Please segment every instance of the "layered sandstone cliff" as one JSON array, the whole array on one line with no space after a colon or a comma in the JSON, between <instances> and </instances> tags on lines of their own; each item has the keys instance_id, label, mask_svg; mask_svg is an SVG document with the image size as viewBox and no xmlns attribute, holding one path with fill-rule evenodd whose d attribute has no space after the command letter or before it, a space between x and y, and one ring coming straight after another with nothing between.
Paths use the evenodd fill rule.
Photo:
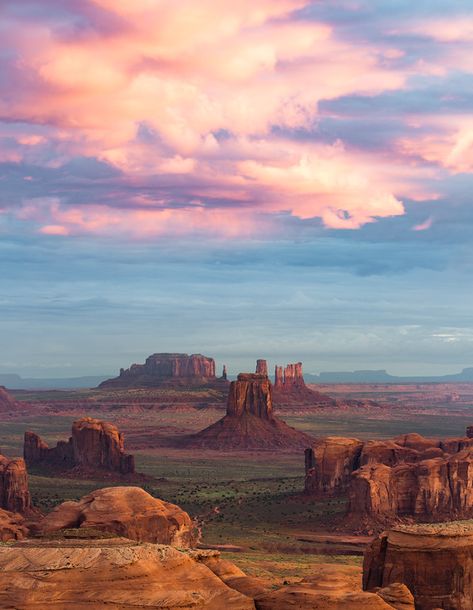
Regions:
<instances>
[{"instance_id":1,"label":"layered sandstone cliff","mask_svg":"<svg viewBox=\"0 0 473 610\"><path fill-rule=\"evenodd\" d=\"M471 523L459 522L457 523L412 526L392 529L383 533L370 545L365 553L363 571L363 589L374 592L379 587L385 587L395 582L403 583L415 594L416 610L473 610L473 527Z\"/></svg>"},{"instance_id":2,"label":"layered sandstone cliff","mask_svg":"<svg viewBox=\"0 0 473 610\"><path fill-rule=\"evenodd\" d=\"M408 434L389 440L361 441L357 439L338 437L327 437L316 441L306 452L306 465L305 492L310 495L321 496L349 494L349 517L360 524L387 524L403 519L434 521L473 517L473 438L428 439L416 434Z\"/></svg>"},{"instance_id":3,"label":"layered sandstone cliff","mask_svg":"<svg viewBox=\"0 0 473 610\"><path fill-rule=\"evenodd\" d=\"M217 449L265 449L304 448L314 440L310 437L290 427L273 415L272 384L267 376L262 374L240 373L236 381L231 382L229 389L227 403L227 413L225 417L198 433L189 437L185 441L185 446Z\"/></svg>"},{"instance_id":4,"label":"layered sandstone cliff","mask_svg":"<svg viewBox=\"0 0 473 610\"><path fill-rule=\"evenodd\" d=\"M134 364L128 369L121 369L118 377L107 380L100 384L100 388L180 386L196 386L223 383L225 379L218 380L215 373L215 359L200 354L168 353L156 353L148 357L144 364Z\"/></svg>"},{"instance_id":5,"label":"layered sandstone cliff","mask_svg":"<svg viewBox=\"0 0 473 610\"><path fill-rule=\"evenodd\" d=\"M39 523L38 529L43 535L63 529L74 528L90 528L143 542L166 544L182 548L193 546L197 540L197 532L190 516L178 506L153 497L140 487L112 487L95 490L77 502L69 501L58 506Z\"/></svg>"},{"instance_id":6,"label":"layered sandstone cliff","mask_svg":"<svg viewBox=\"0 0 473 610\"><path fill-rule=\"evenodd\" d=\"M124 446L124 437L113 424L86 417L74 422L72 428L72 435L68 441L59 441L55 447L51 448L37 435L32 432L26 432L24 439L24 457L28 467L44 463L63 468L81 468L85 470L105 470L122 474L135 473L134 456L125 453Z\"/></svg>"}]
</instances>

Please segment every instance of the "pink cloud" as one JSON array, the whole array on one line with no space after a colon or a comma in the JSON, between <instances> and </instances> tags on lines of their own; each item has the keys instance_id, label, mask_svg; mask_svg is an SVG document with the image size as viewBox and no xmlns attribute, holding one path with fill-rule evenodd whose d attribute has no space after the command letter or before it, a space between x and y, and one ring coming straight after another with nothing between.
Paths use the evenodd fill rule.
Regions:
<instances>
[{"instance_id":1,"label":"pink cloud","mask_svg":"<svg viewBox=\"0 0 473 610\"><path fill-rule=\"evenodd\" d=\"M412 228L413 231L425 231L431 228L431 227L433 223L433 219L434 218L430 217L429 218L425 220L425 221L414 226Z\"/></svg>"}]
</instances>

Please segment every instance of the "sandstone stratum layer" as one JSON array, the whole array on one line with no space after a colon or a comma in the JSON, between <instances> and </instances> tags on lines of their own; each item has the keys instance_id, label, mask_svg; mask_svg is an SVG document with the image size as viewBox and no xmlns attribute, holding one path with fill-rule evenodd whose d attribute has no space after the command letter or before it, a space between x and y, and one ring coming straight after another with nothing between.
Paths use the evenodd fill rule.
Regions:
<instances>
[{"instance_id":1,"label":"sandstone stratum layer","mask_svg":"<svg viewBox=\"0 0 473 610\"><path fill-rule=\"evenodd\" d=\"M418 521L438 521L469 518L473 516L473 438L428 439L416 434L408 434L389 440L361 441L357 439L340 437L327 437L319 440L306 450L306 469L305 492L313 497L349 494L349 517L356 522L387 524L406 519Z\"/></svg>"},{"instance_id":2,"label":"sandstone stratum layer","mask_svg":"<svg viewBox=\"0 0 473 610\"><path fill-rule=\"evenodd\" d=\"M226 416L220 420L198 433L187 437L184 442L186 447L205 448L221 450L229 449L234 450L241 449L245 450L258 449L270 450L281 449L302 449L312 443L313 439L307 435L289 426L273 415L272 384L266 375L255 373L240 373L236 381L231 382L228 394Z\"/></svg>"},{"instance_id":3,"label":"sandstone stratum layer","mask_svg":"<svg viewBox=\"0 0 473 610\"><path fill-rule=\"evenodd\" d=\"M36 434L29 431L25 432L24 441L24 458L28 466L33 466L45 463L60 468L68 469L77 468L87 471L103 470L123 474L131 474L135 472L134 457L124 451L124 436L113 424L88 417L73 422L71 436L68 441L59 441L55 447L51 448Z\"/></svg>"},{"instance_id":4,"label":"sandstone stratum layer","mask_svg":"<svg viewBox=\"0 0 473 610\"><path fill-rule=\"evenodd\" d=\"M414 594L416 603L416 610L473 610L473 525L470 521L453 523L404 527L397 527L381 534L370 546L365 553L363 577L363 589L376 591L378 587L385 587L394 582L404 583Z\"/></svg>"},{"instance_id":5,"label":"sandstone stratum layer","mask_svg":"<svg viewBox=\"0 0 473 610\"><path fill-rule=\"evenodd\" d=\"M191 547L197 542L197 536L193 521L187 513L178 506L155 498L139 487L119 487L102 488L85 496L77 502L71 501L65 502L57 507L42 520L36 528L43 535L65 529L77 528L92 529L121 536L138 541L165 544L183 548Z\"/></svg>"},{"instance_id":6,"label":"sandstone stratum layer","mask_svg":"<svg viewBox=\"0 0 473 610\"><path fill-rule=\"evenodd\" d=\"M107 380L100 384L99 388L154 387L163 387L210 386L223 387L227 384L226 379L216 377L214 359L201 354L167 353L157 353L149 356L143 364L133 364L127 369L121 369L118 377Z\"/></svg>"}]
</instances>

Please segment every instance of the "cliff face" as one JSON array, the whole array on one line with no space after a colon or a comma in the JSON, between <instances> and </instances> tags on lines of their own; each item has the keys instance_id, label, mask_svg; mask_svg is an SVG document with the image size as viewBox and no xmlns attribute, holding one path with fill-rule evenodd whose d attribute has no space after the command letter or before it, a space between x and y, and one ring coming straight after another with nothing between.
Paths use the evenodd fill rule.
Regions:
<instances>
[{"instance_id":1,"label":"cliff face","mask_svg":"<svg viewBox=\"0 0 473 610\"><path fill-rule=\"evenodd\" d=\"M104 381L99 387L103 388L110 387L156 387L170 385L203 385L210 382L217 382L214 359L199 354L167 353L157 353L148 357L144 364L134 364L128 369L120 369L119 377Z\"/></svg>"},{"instance_id":2,"label":"cliff face","mask_svg":"<svg viewBox=\"0 0 473 610\"><path fill-rule=\"evenodd\" d=\"M306 386L303 375L302 362L287 364L284 368L280 365L275 367L274 401L276 405L288 407L294 405L308 405L316 407L336 407L339 402L329 396L311 389Z\"/></svg>"},{"instance_id":3,"label":"cliff face","mask_svg":"<svg viewBox=\"0 0 473 610\"><path fill-rule=\"evenodd\" d=\"M370 545L365 553L363 571L363 589L370 591L398 582L405 584L414 594L416 610L471 610L473 606L473 533L471 525L450 523L433 526L414 526L385 532Z\"/></svg>"},{"instance_id":4,"label":"cliff face","mask_svg":"<svg viewBox=\"0 0 473 610\"><path fill-rule=\"evenodd\" d=\"M28 477L24 459L9 459L0 455L0 507L8 511L24 514L31 510L31 500L28 485Z\"/></svg>"},{"instance_id":5,"label":"cliff face","mask_svg":"<svg viewBox=\"0 0 473 610\"><path fill-rule=\"evenodd\" d=\"M264 359L258 359L256 363L256 374L265 375L263 376L268 376L268 370L267 361Z\"/></svg>"},{"instance_id":6,"label":"cliff face","mask_svg":"<svg viewBox=\"0 0 473 610\"><path fill-rule=\"evenodd\" d=\"M113 424L90 418L84 418L73 423L72 430L72 435L68 442L60 441L55 448L50 448L37 434L26 431L24 441L24 457L28 466L46 462L58 467L68 468L81 467L87 470L95 470L100 469L125 474L134 473L134 457L124 452L124 437Z\"/></svg>"}]
</instances>

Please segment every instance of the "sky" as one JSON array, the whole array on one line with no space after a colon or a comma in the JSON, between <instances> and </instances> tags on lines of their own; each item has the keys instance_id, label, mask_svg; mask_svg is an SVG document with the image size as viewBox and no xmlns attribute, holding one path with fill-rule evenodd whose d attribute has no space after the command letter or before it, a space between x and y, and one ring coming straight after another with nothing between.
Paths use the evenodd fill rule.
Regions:
<instances>
[{"instance_id":1,"label":"sky","mask_svg":"<svg viewBox=\"0 0 473 610\"><path fill-rule=\"evenodd\" d=\"M330 0L21 0L0 0L0 372L42 377L112 373L155 352L174 351L212 355L232 372L251 369L257 356L282 364L302 359L306 372L385 368L393 374L446 374L473 365L473 204L473 13L470 0Z\"/></svg>"}]
</instances>

